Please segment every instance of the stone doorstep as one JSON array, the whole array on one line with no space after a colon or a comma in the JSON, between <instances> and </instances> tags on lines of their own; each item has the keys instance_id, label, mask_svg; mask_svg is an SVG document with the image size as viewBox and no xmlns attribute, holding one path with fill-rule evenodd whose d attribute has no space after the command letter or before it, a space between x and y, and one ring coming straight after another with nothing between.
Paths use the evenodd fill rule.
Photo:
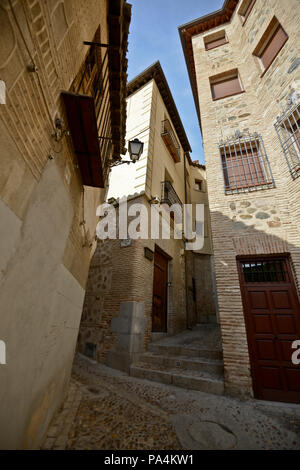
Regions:
<instances>
[{"instance_id":1,"label":"stone doorstep","mask_svg":"<svg viewBox=\"0 0 300 470\"><path fill-rule=\"evenodd\" d=\"M164 366L177 368L177 366L180 371L183 368L195 371L204 372L223 375L224 366L221 360L203 358L201 357L174 356L166 355L162 355L157 353L147 352L141 356L142 361L147 364L160 365Z\"/></svg>"},{"instance_id":2,"label":"stone doorstep","mask_svg":"<svg viewBox=\"0 0 300 470\"><path fill-rule=\"evenodd\" d=\"M222 351L206 349L192 348L181 346L174 346L155 343L150 343L148 347L148 351L155 353L160 353L166 355L175 356L177 355L191 357L199 357L209 359L217 359L222 360L223 356Z\"/></svg>"},{"instance_id":3,"label":"stone doorstep","mask_svg":"<svg viewBox=\"0 0 300 470\"><path fill-rule=\"evenodd\" d=\"M134 377L176 386L188 389L201 391L202 392L218 395L222 395L224 392L224 381L218 377L206 375L193 374L193 371L186 371L182 372L171 370L160 370L153 368L149 368L148 364L139 363L130 367L130 375Z\"/></svg>"},{"instance_id":4,"label":"stone doorstep","mask_svg":"<svg viewBox=\"0 0 300 470\"><path fill-rule=\"evenodd\" d=\"M167 337L167 333L153 332L152 331L150 335L151 339L151 342L154 342L162 340L162 339Z\"/></svg>"}]
</instances>

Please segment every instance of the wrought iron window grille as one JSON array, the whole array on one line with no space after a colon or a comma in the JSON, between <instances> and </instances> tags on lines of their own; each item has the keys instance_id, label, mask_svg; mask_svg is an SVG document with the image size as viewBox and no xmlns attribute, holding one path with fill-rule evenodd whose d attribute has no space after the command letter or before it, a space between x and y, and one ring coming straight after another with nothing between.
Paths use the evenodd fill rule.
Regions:
<instances>
[{"instance_id":1,"label":"wrought iron window grille","mask_svg":"<svg viewBox=\"0 0 300 470\"><path fill-rule=\"evenodd\" d=\"M300 176L300 101L299 97L289 98L287 107L277 119L274 125L287 163L292 178L295 179Z\"/></svg>"},{"instance_id":2,"label":"wrought iron window grille","mask_svg":"<svg viewBox=\"0 0 300 470\"><path fill-rule=\"evenodd\" d=\"M93 97L95 105L95 110L99 139L100 155L102 155L102 166L105 179L110 168L108 164L112 150L113 142L111 128L111 111L109 95L110 82L109 75L109 45L93 42L85 42L83 43L90 46L90 51L86 58L81 77L75 91L78 94L86 94Z\"/></svg>"},{"instance_id":3,"label":"wrought iron window grille","mask_svg":"<svg viewBox=\"0 0 300 470\"><path fill-rule=\"evenodd\" d=\"M219 151L223 175L225 194L234 194L242 192L249 192L274 188L275 184L266 152L262 137L257 133L245 135L236 130L235 136L225 141L221 141L219 145Z\"/></svg>"},{"instance_id":4,"label":"wrought iron window grille","mask_svg":"<svg viewBox=\"0 0 300 470\"><path fill-rule=\"evenodd\" d=\"M170 182L171 181L164 181L161 183L162 187L162 192L161 203L164 203L169 205L170 206L174 204L178 204L182 207L182 203L173 186Z\"/></svg>"},{"instance_id":5,"label":"wrought iron window grille","mask_svg":"<svg viewBox=\"0 0 300 470\"><path fill-rule=\"evenodd\" d=\"M285 282L286 278L285 266L284 261L280 260L267 260L263 261L242 262L242 266L244 277L246 283L268 283L272 282L276 283Z\"/></svg>"},{"instance_id":6,"label":"wrought iron window grille","mask_svg":"<svg viewBox=\"0 0 300 470\"><path fill-rule=\"evenodd\" d=\"M170 181L166 180L161 183L161 199L160 203L168 205L170 209L175 204L174 211L172 211L168 210L169 213L172 220L174 219L175 223L181 223L182 221L182 203L173 186ZM179 205L180 207L177 206Z\"/></svg>"}]
</instances>

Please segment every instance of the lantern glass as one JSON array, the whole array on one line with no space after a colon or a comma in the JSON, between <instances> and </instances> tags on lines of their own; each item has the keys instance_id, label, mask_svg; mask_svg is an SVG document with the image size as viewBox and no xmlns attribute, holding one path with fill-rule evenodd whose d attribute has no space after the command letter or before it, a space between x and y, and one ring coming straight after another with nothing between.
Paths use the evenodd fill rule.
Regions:
<instances>
[{"instance_id":1,"label":"lantern glass","mask_svg":"<svg viewBox=\"0 0 300 470\"><path fill-rule=\"evenodd\" d=\"M138 161L143 151L143 148L144 144L137 139L132 140L134 141L129 141L129 151L130 157L133 162Z\"/></svg>"}]
</instances>

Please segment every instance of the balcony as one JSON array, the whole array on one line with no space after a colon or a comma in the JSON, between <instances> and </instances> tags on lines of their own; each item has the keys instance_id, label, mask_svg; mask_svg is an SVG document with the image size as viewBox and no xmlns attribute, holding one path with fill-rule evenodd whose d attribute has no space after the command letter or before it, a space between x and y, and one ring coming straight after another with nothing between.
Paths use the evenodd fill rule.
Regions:
<instances>
[{"instance_id":1,"label":"balcony","mask_svg":"<svg viewBox=\"0 0 300 470\"><path fill-rule=\"evenodd\" d=\"M170 182L168 181L164 181L160 184L162 185L162 190L161 203L164 203L169 205L170 206L174 204L178 204L182 207L182 203L174 188Z\"/></svg>"},{"instance_id":2,"label":"balcony","mask_svg":"<svg viewBox=\"0 0 300 470\"><path fill-rule=\"evenodd\" d=\"M95 187L104 187L104 162L111 148L110 137L111 139L110 118L109 93L108 51L107 48L102 58L100 53L95 47L91 46L89 53L86 58L84 64L76 78L69 92L63 92L62 95L64 101L69 127L73 142L74 150L77 156L83 184ZM105 135L106 139L99 139L99 135Z\"/></svg>"},{"instance_id":3,"label":"balcony","mask_svg":"<svg viewBox=\"0 0 300 470\"><path fill-rule=\"evenodd\" d=\"M181 162L180 161L180 146L178 141L173 131L169 120L167 119L163 121L162 122L162 126L161 135L175 163Z\"/></svg>"},{"instance_id":4,"label":"balcony","mask_svg":"<svg viewBox=\"0 0 300 470\"><path fill-rule=\"evenodd\" d=\"M175 221L175 223L181 223L182 219L182 203L174 188L170 182L171 181L163 181L161 184L162 190L161 199L161 203L164 204L168 204L169 208L167 208L167 212L169 212L171 219ZM170 211L169 207L176 204L180 206L180 208L176 207L175 207L174 211Z\"/></svg>"},{"instance_id":5,"label":"balcony","mask_svg":"<svg viewBox=\"0 0 300 470\"><path fill-rule=\"evenodd\" d=\"M127 62L126 55L128 44L128 36L131 13L131 6L122 0L109 0L108 7L107 25L108 27L107 44L101 42L100 25L94 36L92 42L84 42L85 46L90 46L84 61L69 90L62 93L69 128L73 142L74 151L77 157L83 185L104 188L109 172L109 160L120 160L120 154L125 154L126 98Z\"/></svg>"}]
</instances>

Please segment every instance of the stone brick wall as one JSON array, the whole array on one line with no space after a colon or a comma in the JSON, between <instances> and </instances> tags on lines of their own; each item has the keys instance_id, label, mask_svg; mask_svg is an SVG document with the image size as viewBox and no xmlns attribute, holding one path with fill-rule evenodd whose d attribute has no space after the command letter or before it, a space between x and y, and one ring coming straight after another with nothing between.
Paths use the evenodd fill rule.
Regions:
<instances>
[{"instance_id":1,"label":"stone brick wall","mask_svg":"<svg viewBox=\"0 0 300 470\"><path fill-rule=\"evenodd\" d=\"M206 323L217 320L216 313L216 296L213 279L213 257L209 255L194 253L194 275L196 287L196 299L197 319L197 323Z\"/></svg>"},{"instance_id":2,"label":"stone brick wall","mask_svg":"<svg viewBox=\"0 0 300 470\"><path fill-rule=\"evenodd\" d=\"M98 26L101 25L101 41L107 44L107 0L101 0L48 0L15 0L11 2L3 0L0 6L0 79L6 83L6 104L0 104L0 216L1 220L0 237L1 241L0 274L1 289L0 300L2 313L0 323L1 338L7 344L7 365L1 368L0 448L37 448L53 414L63 398L68 385L81 314L90 259L95 247L96 208L104 195L101 189L83 188L70 136L57 143L52 137L55 117L60 116L66 121L60 92L69 89L87 53L87 48L82 41L92 41Z\"/></svg>"},{"instance_id":3,"label":"stone brick wall","mask_svg":"<svg viewBox=\"0 0 300 470\"><path fill-rule=\"evenodd\" d=\"M161 239L155 240L131 240L129 246L121 246L121 239L98 241L97 248L91 262L83 313L78 342L79 352L86 353L86 343L96 344L94 359L105 364L108 351L113 349L115 342L115 335L111 330L112 319L119 316L121 302L144 302L144 312L146 323L144 342L145 349L150 339L152 324L153 273L154 271L153 262L146 258L144 254L144 248L148 246L154 253L156 245L164 251L171 259L169 263L169 280L171 284L168 288L168 333L173 334L185 329L186 325L185 290L185 261L182 252L184 245L182 240L165 240ZM150 205L146 196L142 195L129 200L128 207L137 203L142 203L150 210Z\"/></svg>"},{"instance_id":4,"label":"stone brick wall","mask_svg":"<svg viewBox=\"0 0 300 470\"><path fill-rule=\"evenodd\" d=\"M274 127L276 118L286 106L286 101L289 94L299 88L300 67L296 67L296 60L299 55L299 35L300 17L296 13L299 9L299 2L295 0L257 0L244 27L238 14L239 4L230 22L193 37L192 40L202 125L212 226L212 232L221 326L222 330L226 384L228 390L234 393L252 394L252 385L247 342L236 260L236 255L290 253L296 282L299 290L300 272L300 207L299 203L300 191L299 179L292 179ZM224 186L218 146L221 141L234 134L237 129L242 133L258 133L262 135L275 183L275 188L256 192L224 195ZM290 37L266 73L261 78L261 71L256 58L253 53L258 43L275 15ZM211 76L238 68L245 93L215 101L212 100L209 80ZM202 36L225 29L229 43L206 52Z\"/></svg>"},{"instance_id":5,"label":"stone brick wall","mask_svg":"<svg viewBox=\"0 0 300 470\"><path fill-rule=\"evenodd\" d=\"M150 340L152 327L153 263L144 257L144 248L148 246L154 253L156 245L164 251L171 259L169 263L169 280L171 284L168 288L168 334L174 334L196 324L201 315L206 322L214 313L214 294L211 280L210 263L197 263L197 269L194 265L195 254L191 252L184 252L184 242L180 240L152 240L149 232L149 239L132 241L128 247L121 247L120 240L99 241L91 266L87 287L83 315L78 344L79 351L89 353L85 344L96 345L92 355L99 361L105 363L116 345L116 337L110 326L119 315L122 302L144 302L144 313L146 322L145 339L145 349ZM170 115L155 79L151 79L127 97L127 141L137 137L145 144L140 160L134 165L122 165L112 169L107 200L128 196L132 204L142 201L150 211L149 200L156 196L160 199L162 195L162 183L167 178L171 183L182 203L185 202L184 150L180 144L180 162L175 163L161 135L162 121L167 118L171 122ZM205 237L203 249L199 253L211 255L212 251L205 167L191 164L186 157L187 202L194 204L205 204ZM195 179L201 180L203 184L201 191L195 190ZM193 294L193 277L196 282L196 303Z\"/></svg>"}]
</instances>

